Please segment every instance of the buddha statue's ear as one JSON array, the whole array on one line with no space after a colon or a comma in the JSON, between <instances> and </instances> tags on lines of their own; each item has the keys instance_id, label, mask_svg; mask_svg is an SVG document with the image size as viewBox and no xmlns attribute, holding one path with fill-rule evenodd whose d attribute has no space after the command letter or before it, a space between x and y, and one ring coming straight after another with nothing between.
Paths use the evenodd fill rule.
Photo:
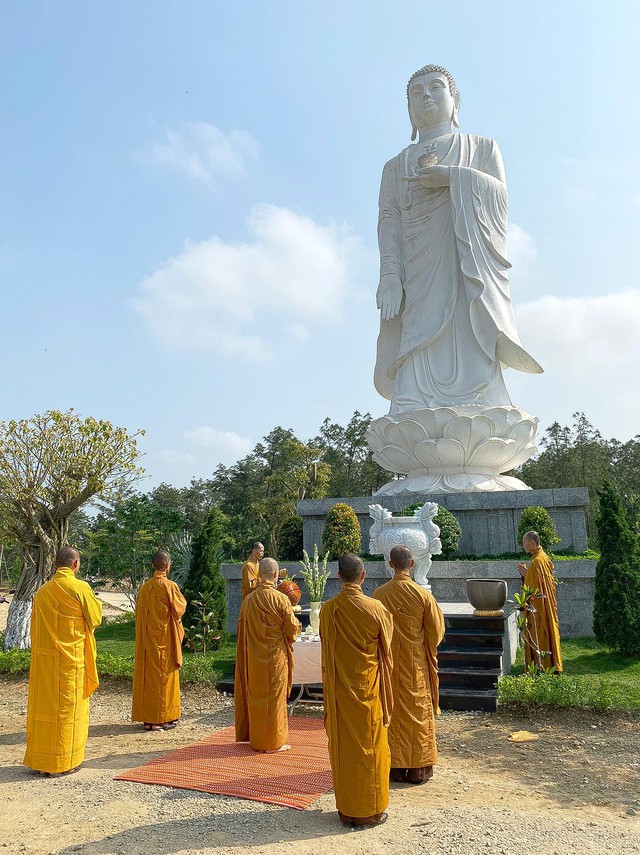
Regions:
<instances>
[{"instance_id":1,"label":"buddha statue's ear","mask_svg":"<svg viewBox=\"0 0 640 855\"><path fill-rule=\"evenodd\" d=\"M458 91L454 96L454 105L452 117L452 123L455 128L459 128L460 126L459 120L460 100L460 95Z\"/></svg>"},{"instance_id":2,"label":"buddha statue's ear","mask_svg":"<svg viewBox=\"0 0 640 855\"><path fill-rule=\"evenodd\" d=\"M415 125L412 121L412 130L411 141L413 141L416 139L417 133L417 129Z\"/></svg>"}]
</instances>

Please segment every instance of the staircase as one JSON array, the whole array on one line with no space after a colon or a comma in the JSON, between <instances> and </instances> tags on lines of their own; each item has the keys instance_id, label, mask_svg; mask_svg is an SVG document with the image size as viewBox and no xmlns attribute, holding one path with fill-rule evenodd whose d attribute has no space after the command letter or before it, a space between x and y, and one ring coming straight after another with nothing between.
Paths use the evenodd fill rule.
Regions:
<instances>
[{"instance_id":1,"label":"staircase","mask_svg":"<svg viewBox=\"0 0 640 855\"><path fill-rule=\"evenodd\" d=\"M500 676L510 671L515 640L515 619L508 615L496 617L477 617L468 612L456 613L454 604L447 604L449 608L443 609L445 616L445 636L438 649L440 703L441 709L495 711L497 704L497 681Z\"/></svg>"}]
</instances>

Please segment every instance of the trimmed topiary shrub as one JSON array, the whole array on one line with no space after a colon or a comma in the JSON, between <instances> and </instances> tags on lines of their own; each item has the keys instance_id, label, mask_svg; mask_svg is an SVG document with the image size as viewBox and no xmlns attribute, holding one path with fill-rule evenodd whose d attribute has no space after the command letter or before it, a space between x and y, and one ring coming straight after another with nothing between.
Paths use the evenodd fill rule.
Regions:
<instances>
[{"instance_id":1,"label":"trimmed topiary shrub","mask_svg":"<svg viewBox=\"0 0 640 855\"><path fill-rule=\"evenodd\" d=\"M439 506L438 512L432 521L440 528L440 538L442 545L442 560L448 560L453 558L458 549L462 531L460 524L454 514L442 506Z\"/></svg>"},{"instance_id":2,"label":"trimmed topiary shrub","mask_svg":"<svg viewBox=\"0 0 640 855\"><path fill-rule=\"evenodd\" d=\"M322 542L323 551L326 556L327 552L332 559L336 560L345 553L359 553L361 548L361 529L356 515L353 509L345 503L337 503L328 511Z\"/></svg>"},{"instance_id":3,"label":"trimmed topiary shrub","mask_svg":"<svg viewBox=\"0 0 640 855\"><path fill-rule=\"evenodd\" d=\"M296 515L289 518L283 525L280 533L279 560L292 561L299 561L302 555L303 545L303 521L302 517Z\"/></svg>"},{"instance_id":4,"label":"trimmed topiary shrub","mask_svg":"<svg viewBox=\"0 0 640 855\"><path fill-rule=\"evenodd\" d=\"M524 509L518 527L518 538L521 543L524 534L530 531L536 531L539 535L542 548L548 553L552 546L560 541L553 521L548 511L543 507L532 506Z\"/></svg>"},{"instance_id":5,"label":"trimmed topiary shrub","mask_svg":"<svg viewBox=\"0 0 640 855\"><path fill-rule=\"evenodd\" d=\"M636 537L631 530L620 497L611 484L606 483L598 493L599 509L596 519L596 524L601 553L596 569L593 623L594 633L598 641L626 655L640 655L640 611L637 606L640 601L640 549Z\"/></svg>"}]
</instances>

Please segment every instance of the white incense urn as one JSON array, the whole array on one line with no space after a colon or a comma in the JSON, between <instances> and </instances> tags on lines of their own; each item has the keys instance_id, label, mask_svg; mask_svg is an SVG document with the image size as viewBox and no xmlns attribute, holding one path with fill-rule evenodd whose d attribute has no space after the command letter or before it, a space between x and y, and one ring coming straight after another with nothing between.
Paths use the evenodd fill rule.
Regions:
<instances>
[{"instance_id":1,"label":"white incense urn","mask_svg":"<svg viewBox=\"0 0 640 855\"><path fill-rule=\"evenodd\" d=\"M440 528L432 521L438 511L438 503L427 502L410 516L393 516L391 512L380 505L369 505L369 515L374 521L370 531L369 554L383 554L388 566L391 549L399 545L407 547L412 553L415 564L415 579L416 583L429 590L428 575L431 565L431 555L441 554Z\"/></svg>"}]
</instances>

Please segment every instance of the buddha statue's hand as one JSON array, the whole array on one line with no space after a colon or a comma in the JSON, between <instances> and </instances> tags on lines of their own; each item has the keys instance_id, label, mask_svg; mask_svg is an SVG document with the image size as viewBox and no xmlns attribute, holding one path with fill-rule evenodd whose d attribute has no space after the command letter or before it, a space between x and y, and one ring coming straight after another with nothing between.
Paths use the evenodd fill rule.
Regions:
<instances>
[{"instance_id":1,"label":"buddha statue's hand","mask_svg":"<svg viewBox=\"0 0 640 855\"><path fill-rule=\"evenodd\" d=\"M423 187L431 189L450 186L449 166L435 165L426 167L420 170L418 174L403 178L412 184L418 184Z\"/></svg>"},{"instance_id":2,"label":"buddha statue's hand","mask_svg":"<svg viewBox=\"0 0 640 855\"><path fill-rule=\"evenodd\" d=\"M401 279L399 275L395 273L382 274L377 293L377 305L381 312L382 320L391 320L397 316L399 312L403 295L403 287Z\"/></svg>"}]
</instances>

